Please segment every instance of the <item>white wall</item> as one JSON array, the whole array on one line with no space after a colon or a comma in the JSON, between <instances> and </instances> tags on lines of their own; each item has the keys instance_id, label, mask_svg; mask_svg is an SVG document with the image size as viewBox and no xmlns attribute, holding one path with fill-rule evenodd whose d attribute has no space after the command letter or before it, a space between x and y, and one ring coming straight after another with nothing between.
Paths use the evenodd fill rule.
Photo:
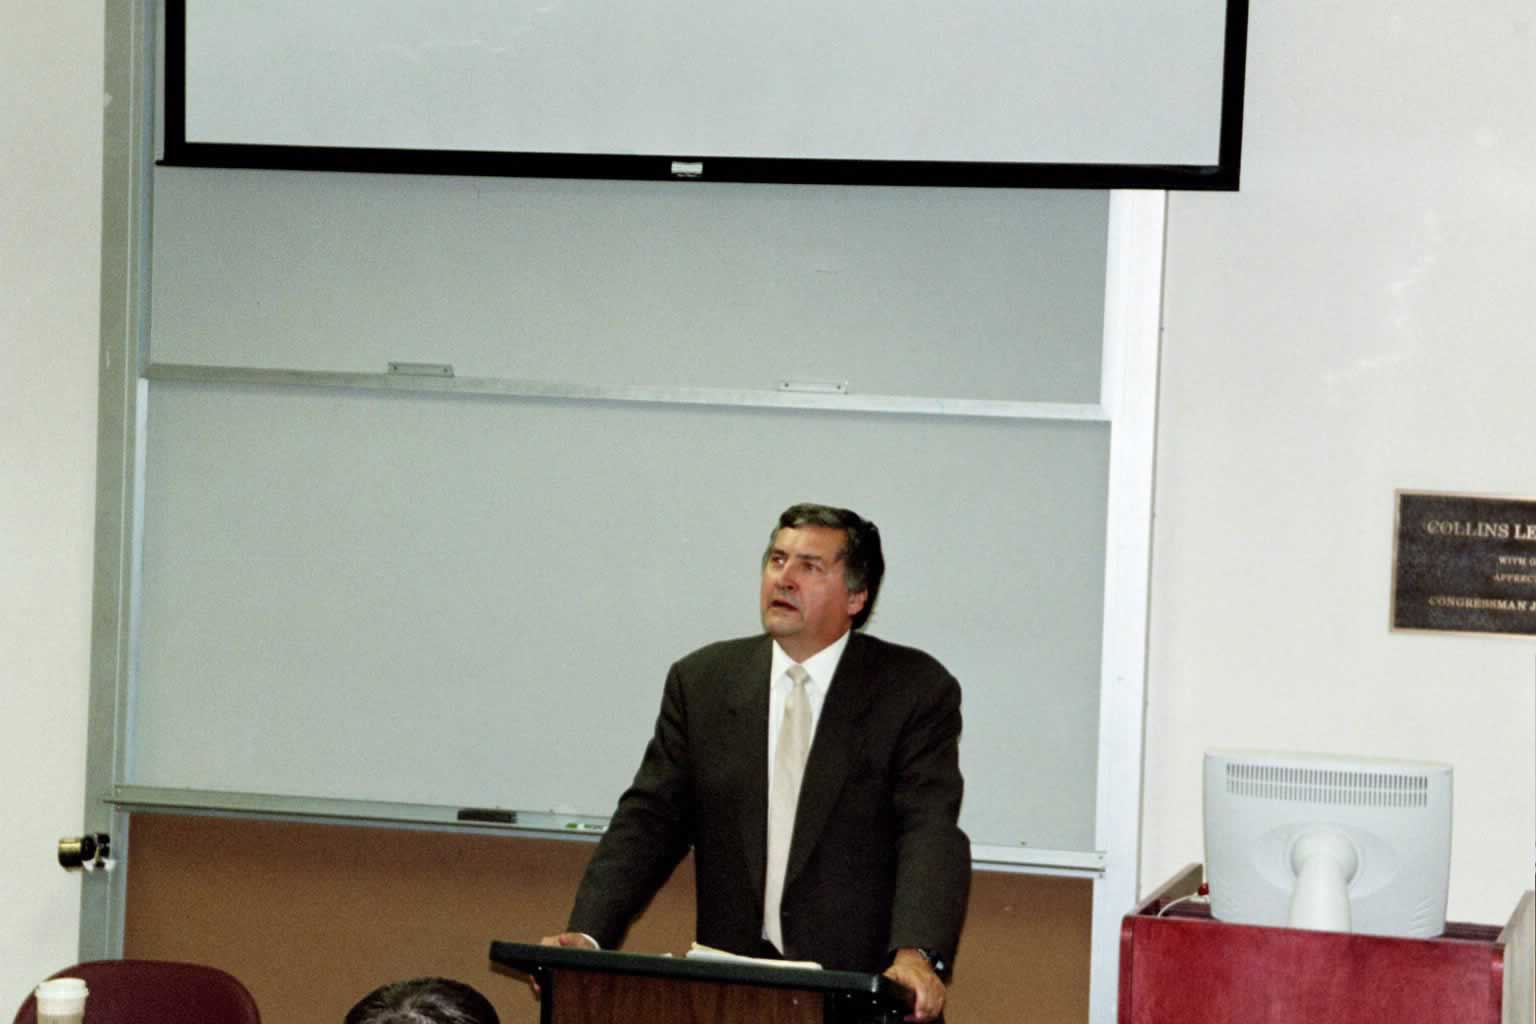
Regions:
<instances>
[{"instance_id":1,"label":"white wall","mask_svg":"<svg viewBox=\"0 0 1536 1024\"><path fill-rule=\"evenodd\" d=\"M1203 860L1199 772L1203 750L1227 744L1445 760L1457 769L1450 914L1455 919L1503 923L1532 878L1536 817L1536 640L1389 633L1388 620L1395 487L1536 497L1536 347L1531 304L1536 258L1535 10L1527 0L1494 0L1451 10L1424 0L1401 4L1336 2L1253 5L1242 189L1237 195L1176 195L1170 207L1157 485L1141 887L1152 889L1183 863Z\"/></svg>"},{"instance_id":2,"label":"white wall","mask_svg":"<svg viewBox=\"0 0 1536 1024\"><path fill-rule=\"evenodd\" d=\"M93 538L101 198L103 11L100 1L72 0L42 4L4 0L0 13L0 194L0 781L0 913L0 1016L9 1015L35 981L76 960L80 880L57 867L54 848L59 837L79 833L82 823Z\"/></svg>"}]
</instances>

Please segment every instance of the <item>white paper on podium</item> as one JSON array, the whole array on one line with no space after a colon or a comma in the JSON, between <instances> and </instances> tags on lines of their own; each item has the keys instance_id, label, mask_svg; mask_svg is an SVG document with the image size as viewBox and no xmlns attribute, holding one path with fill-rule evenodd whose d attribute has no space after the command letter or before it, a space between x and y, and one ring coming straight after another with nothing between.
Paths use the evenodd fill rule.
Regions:
<instances>
[{"instance_id":1,"label":"white paper on podium","mask_svg":"<svg viewBox=\"0 0 1536 1024\"><path fill-rule=\"evenodd\" d=\"M696 943L691 943L686 958L713 961L745 963L763 966L822 970L820 963L808 961L796 961L750 957L729 952Z\"/></svg>"}]
</instances>

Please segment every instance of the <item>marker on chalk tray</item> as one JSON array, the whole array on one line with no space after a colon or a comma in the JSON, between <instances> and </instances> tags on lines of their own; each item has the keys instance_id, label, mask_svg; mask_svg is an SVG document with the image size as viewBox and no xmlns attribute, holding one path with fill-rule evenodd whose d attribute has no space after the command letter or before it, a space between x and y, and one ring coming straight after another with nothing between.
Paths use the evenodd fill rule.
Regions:
<instances>
[{"instance_id":1,"label":"marker on chalk tray","mask_svg":"<svg viewBox=\"0 0 1536 1024\"><path fill-rule=\"evenodd\" d=\"M606 828L605 824L585 822L567 822L564 827L568 830L596 833L604 832Z\"/></svg>"},{"instance_id":2,"label":"marker on chalk tray","mask_svg":"<svg viewBox=\"0 0 1536 1024\"><path fill-rule=\"evenodd\" d=\"M474 823L505 824L517 824L517 812L498 809L476 808L464 808L457 811L457 820L461 822Z\"/></svg>"}]
</instances>

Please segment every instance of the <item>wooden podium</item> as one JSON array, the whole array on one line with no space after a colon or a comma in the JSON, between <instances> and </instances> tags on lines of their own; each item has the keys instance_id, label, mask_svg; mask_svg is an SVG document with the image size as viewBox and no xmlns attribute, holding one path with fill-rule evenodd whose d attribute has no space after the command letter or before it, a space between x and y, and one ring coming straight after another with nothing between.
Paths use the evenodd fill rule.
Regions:
<instances>
[{"instance_id":1,"label":"wooden podium","mask_svg":"<svg viewBox=\"0 0 1536 1024\"><path fill-rule=\"evenodd\" d=\"M508 942L492 942L489 959L498 966L534 976L541 988L541 1024L610 1024L633 1021L648 1024L713 1024L717 1022L751 1022L755 1024L897 1024L909 1010L912 993L881 975L700 960L618 952L594 951Z\"/></svg>"},{"instance_id":2,"label":"wooden podium","mask_svg":"<svg viewBox=\"0 0 1536 1024\"><path fill-rule=\"evenodd\" d=\"M1228 924L1212 919L1205 903L1173 903L1178 897L1194 892L1200 881L1200 866L1191 865L1125 917L1122 924L1119 993L1119 1024L1212 1024L1239 1021L1254 1024L1381 1024L1501 1024L1506 933L1494 926L1448 923L1444 935L1429 940Z\"/></svg>"}]
</instances>

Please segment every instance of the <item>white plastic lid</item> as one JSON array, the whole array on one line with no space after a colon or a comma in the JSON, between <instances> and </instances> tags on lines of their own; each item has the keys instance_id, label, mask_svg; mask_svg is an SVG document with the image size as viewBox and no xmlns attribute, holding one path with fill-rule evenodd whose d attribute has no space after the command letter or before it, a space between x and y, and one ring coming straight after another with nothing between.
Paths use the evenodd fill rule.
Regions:
<instances>
[{"instance_id":1,"label":"white plastic lid","mask_svg":"<svg viewBox=\"0 0 1536 1024\"><path fill-rule=\"evenodd\" d=\"M38 985L36 991L39 1012L54 1014L65 1014L82 1011L88 992L87 984L83 979L66 977L47 980Z\"/></svg>"}]
</instances>

